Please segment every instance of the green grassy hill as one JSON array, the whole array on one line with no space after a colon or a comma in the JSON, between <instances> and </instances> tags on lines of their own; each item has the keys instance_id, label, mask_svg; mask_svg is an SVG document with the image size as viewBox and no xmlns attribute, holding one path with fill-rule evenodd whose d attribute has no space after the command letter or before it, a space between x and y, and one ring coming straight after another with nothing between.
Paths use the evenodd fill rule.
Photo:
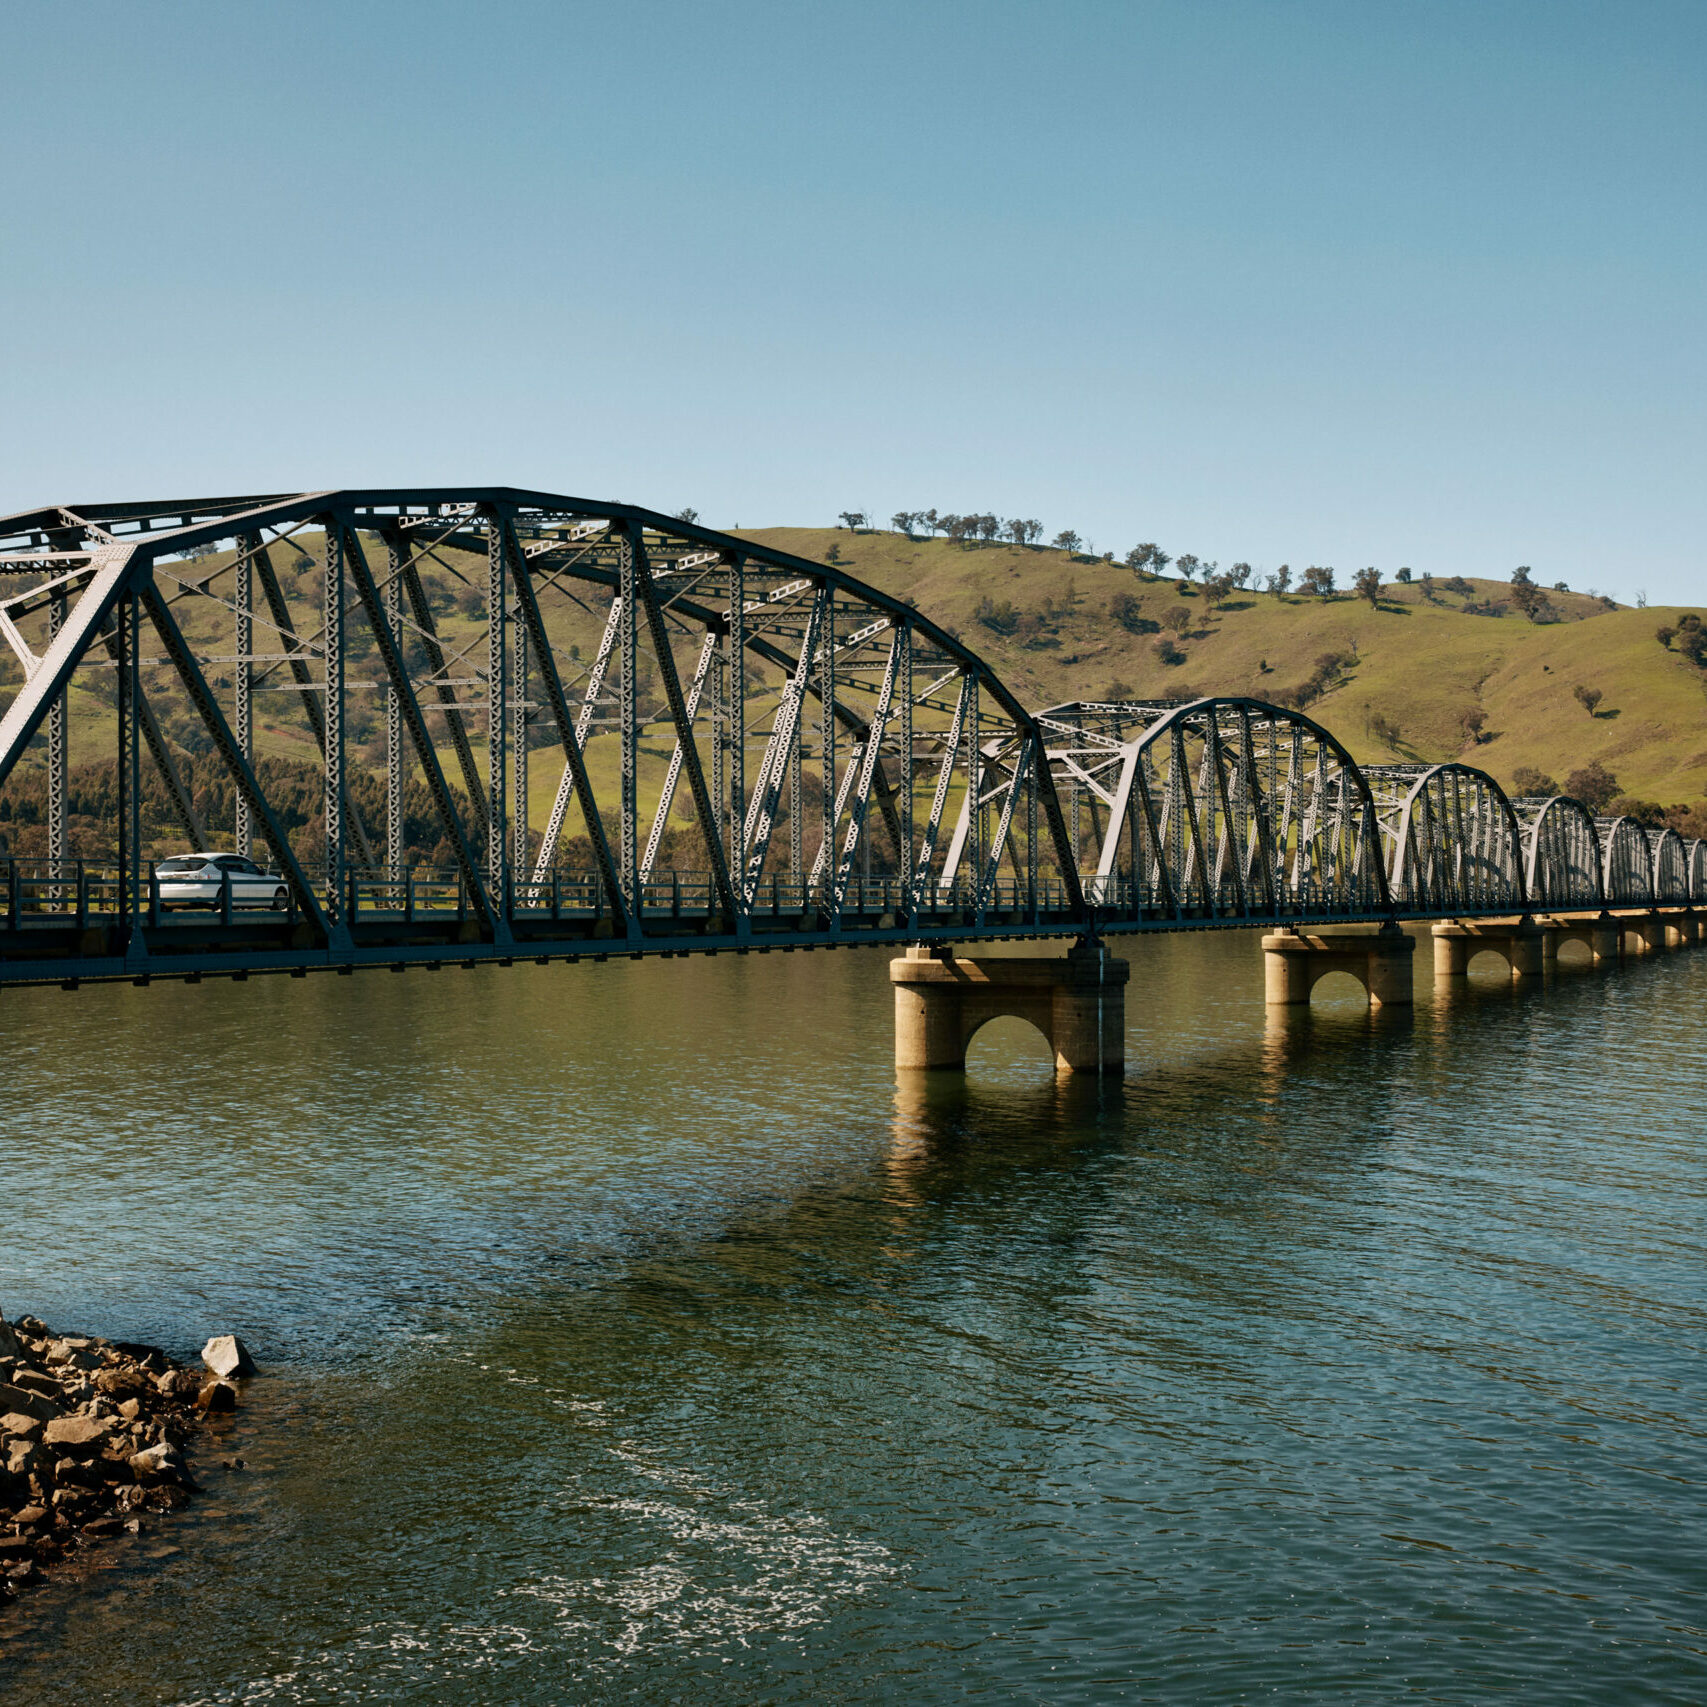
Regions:
<instances>
[{"instance_id":1,"label":"green grassy hill","mask_svg":"<svg viewBox=\"0 0 1707 1707\"><path fill-rule=\"evenodd\" d=\"M833 549L848 572L916 605L984 657L1035 708L1076 697L1186 697L1215 691L1284 699L1309 683L1326 655L1343 660L1306 707L1363 762L1462 760L1487 770L1508 786L1521 766L1558 778L1596 759L1615 775L1625 793L1669 805L1707 797L1707 674L1655 638L1660 625L1676 626L1682 610L1609 608L1591 596L1547 590L1557 620L1533 622L1500 603L1512 590L1504 582L1468 581L1469 593L1385 583L1377 606L1346 591L1331 599L1236 590L1216 609L1201 589L1175 579L1141 580L1126 567L1041 547L911 540L898 533L781 528L747 532L745 536L822 562ZM1578 685L1603 694L1593 715L1574 696ZM1179 662L1163 662L1157 641L1172 638ZM1110 606L1121 593L1132 599L1118 621ZM1175 640L1167 625L1185 611L1184 631ZM1502 609L1505 614L1476 614L1465 606ZM1479 739L1466 732L1482 717Z\"/></svg>"}]
</instances>

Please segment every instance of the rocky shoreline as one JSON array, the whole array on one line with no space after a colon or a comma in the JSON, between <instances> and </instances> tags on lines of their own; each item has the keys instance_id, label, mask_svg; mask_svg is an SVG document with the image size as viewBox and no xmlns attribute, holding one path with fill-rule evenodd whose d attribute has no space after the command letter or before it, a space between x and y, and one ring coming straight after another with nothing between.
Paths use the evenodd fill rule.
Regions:
<instances>
[{"instance_id":1,"label":"rocky shoreline","mask_svg":"<svg viewBox=\"0 0 1707 1707\"><path fill-rule=\"evenodd\" d=\"M42 1321L27 1315L10 1324L0 1315L0 1606L75 1555L116 1535L140 1533L151 1518L186 1504L197 1490L185 1453L206 1415L235 1410L240 1379L255 1372L243 1343L228 1334L208 1341L200 1370L177 1363L158 1348L86 1336L54 1334Z\"/></svg>"}]
</instances>

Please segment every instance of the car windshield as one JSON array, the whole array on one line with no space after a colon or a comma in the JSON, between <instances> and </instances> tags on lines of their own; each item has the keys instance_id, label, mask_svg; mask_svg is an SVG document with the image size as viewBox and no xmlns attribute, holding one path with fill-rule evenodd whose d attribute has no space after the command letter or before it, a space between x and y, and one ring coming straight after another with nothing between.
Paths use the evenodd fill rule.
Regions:
<instances>
[{"instance_id":1,"label":"car windshield","mask_svg":"<svg viewBox=\"0 0 1707 1707\"><path fill-rule=\"evenodd\" d=\"M169 873L199 871L211 862L201 856L185 856L165 860L158 863L156 870L161 873Z\"/></svg>"}]
</instances>

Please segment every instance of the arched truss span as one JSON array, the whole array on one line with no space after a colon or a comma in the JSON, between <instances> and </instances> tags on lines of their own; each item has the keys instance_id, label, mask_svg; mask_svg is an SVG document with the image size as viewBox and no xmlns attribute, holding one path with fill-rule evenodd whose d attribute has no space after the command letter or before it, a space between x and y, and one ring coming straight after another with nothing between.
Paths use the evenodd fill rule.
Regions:
<instances>
[{"instance_id":1,"label":"arched truss span","mask_svg":"<svg viewBox=\"0 0 1707 1707\"><path fill-rule=\"evenodd\" d=\"M1522 829L1508 799L1495 780L1482 771L1458 763L1364 768L1381 823L1390 887L1397 904L1420 913L1471 913L1524 908L1525 888Z\"/></svg>"},{"instance_id":2,"label":"arched truss span","mask_svg":"<svg viewBox=\"0 0 1707 1707\"><path fill-rule=\"evenodd\" d=\"M1584 804L1568 796L1525 798L1512 803L1524 830L1525 881L1531 905L1565 911L1603 906L1602 871L1599 837L1595 818Z\"/></svg>"},{"instance_id":3,"label":"arched truss span","mask_svg":"<svg viewBox=\"0 0 1707 1707\"><path fill-rule=\"evenodd\" d=\"M1638 820L1628 817L1602 817L1597 820L1597 834L1600 847L1603 894L1607 905L1617 907L1647 906L1653 902L1654 857L1648 831Z\"/></svg>"},{"instance_id":4,"label":"arched truss span","mask_svg":"<svg viewBox=\"0 0 1707 1707\"><path fill-rule=\"evenodd\" d=\"M1074 702L1040 713L1056 787L1069 819L1068 837L1078 851L1087 894L1104 918L1289 918L1372 915L1388 906L1376 806L1361 772L1332 734L1298 712L1250 698L1205 698L1184 705Z\"/></svg>"},{"instance_id":5,"label":"arched truss span","mask_svg":"<svg viewBox=\"0 0 1707 1707\"><path fill-rule=\"evenodd\" d=\"M1649 832L1652 848L1652 897L1655 903L1664 905L1688 903L1691 895L1688 847L1674 829L1665 828Z\"/></svg>"},{"instance_id":6,"label":"arched truss span","mask_svg":"<svg viewBox=\"0 0 1707 1707\"><path fill-rule=\"evenodd\" d=\"M1688 882L1688 892L1692 903L1707 900L1707 841L1696 839L1690 841L1686 847Z\"/></svg>"},{"instance_id":7,"label":"arched truss span","mask_svg":"<svg viewBox=\"0 0 1707 1707\"><path fill-rule=\"evenodd\" d=\"M505 488L360 491L35 511L0 523L0 574L1 628L28 677L0 724L0 784L41 727L51 724L49 873L70 861L63 707L105 704L111 747L118 760L121 818L111 850L120 915L133 918L149 905L149 861L223 831L241 855L263 843L288 883L293 907L323 943L346 941L353 916L451 900L485 942L504 942L526 912L587 912L617 938L644 935L659 914L739 937L759 918L835 932L843 920L973 922L988 912L1082 923L1086 910L1036 723L982 660L920 613L837 570L636 507ZM286 751L313 762L324 829L310 838L264 779L264 759ZM224 790L224 825L208 825L185 755L208 757ZM424 861L442 868L440 891L399 887ZM146 821L145 796L167 801L165 826Z\"/></svg>"}]
</instances>

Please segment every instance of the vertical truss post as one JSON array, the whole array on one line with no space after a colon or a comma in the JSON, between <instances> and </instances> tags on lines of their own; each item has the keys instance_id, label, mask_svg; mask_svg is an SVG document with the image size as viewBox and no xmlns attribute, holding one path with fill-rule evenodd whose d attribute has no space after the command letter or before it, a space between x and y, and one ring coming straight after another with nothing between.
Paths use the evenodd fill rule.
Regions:
<instances>
[{"instance_id":1,"label":"vertical truss post","mask_svg":"<svg viewBox=\"0 0 1707 1707\"><path fill-rule=\"evenodd\" d=\"M403 784L407 759L404 747L403 708L400 691L388 682L383 689L386 717L386 745L387 763L386 786L387 814L386 821L387 875L392 884L402 881L405 858L404 845ZM388 571L383 597L383 619L393 643L402 657L402 598L406 567L409 562L408 549L400 535L392 534L386 538Z\"/></svg>"},{"instance_id":2,"label":"vertical truss post","mask_svg":"<svg viewBox=\"0 0 1707 1707\"><path fill-rule=\"evenodd\" d=\"M730 607L728 641L728 714L729 748L728 793L722 797L722 810L727 828L722 842L729 870L737 869L740 850L733 847L733 838L740 834L746 802L745 777L745 651L747 630L745 604L745 559L738 556L730 561Z\"/></svg>"},{"instance_id":3,"label":"vertical truss post","mask_svg":"<svg viewBox=\"0 0 1707 1707\"><path fill-rule=\"evenodd\" d=\"M506 751L508 700L507 594L506 555L503 545L503 526L495 509L486 515L488 547L488 650L487 673L488 741L487 793L487 872L489 893L498 909L507 913L506 781Z\"/></svg>"},{"instance_id":4,"label":"vertical truss post","mask_svg":"<svg viewBox=\"0 0 1707 1707\"><path fill-rule=\"evenodd\" d=\"M58 886L62 866L69 854L67 831L68 707L69 691L69 687L55 696L48 718L48 851L51 892L56 903L62 895ZM57 637L64 624L67 606L63 592L56 592L48 606L48 628L50 640Z\"/></svg>"},{"instance_id":5,"label":"vertical truss post","mask_svg":"<svg viewBox=\"0 0 1707 1707\"><path fill-rule=\"evenodd\" d=\"M530 666L528 637L525 625L517 622L514 633L514 675L512 709L512 870L525 874L530 851L529 840L528 690Z\"/></svg>"},{"instance_id":6,"label":"vertical truss post","mask_svg":"<svg viewBox=\"0 0 1707 1707\"><path fill-rule=\"evenodd\" d=\"M901 905L910 916L914 906L913 857L914 811L914 658L913 631L910 624L903 624L900 634L900 687L902 714L900 782L901 800L900 814L901 830L897 874L902 890Z\"/></svg>"},{"instance_id":7,"label":"vertical truss post","mask_svg":"<svg viewBox=\"0 0 1707 1707\"><path fill-rule=\"evenodd\" d=\"M1033 925L1037 922L1038 899L1037 894L1038 861L1037 856L1037 815L1039 774L1047 768L1048 756L1040 742L1039 753L1027 781L1025 834L1027 847L1025 875L1027 912Z\"/></svg>"},{"instance_id":8,"label":"vertical truss post","mask_svg":"<svg viewBox=\"0 0 1707 1707\"><path fill-rule=\"evenodd\" d=\"M138 725L139 675L139 610L135 595L125 594L116 610L118 835L119 892L117 909L120 940L128 959L133 950L145 948L138 929L141 910L141 773Z\"/></svg>"},{"instance_id":9,"label":"vertical truss post","mask_svg":"<svg viewBox=\"0 0 1707 1707\"><path fill-rule=\"evenodd\" d=\"M260 540L257 534L239 535L234 566L234 680L233 733L245 762L253 766L252 672L253 638L253 554L260 549ZM239 856L250 857L253 849L253 825L248 803L239 790L234 790L234 850Z\"/></svg>"},{"instance_id":10,"label":"vertical truss post","mask_svg":"<svg viewBox=\"0 0 1707 1707\"><path fill-rule=\"evenodd\" d=\"M803 847L803 741L797 737L791 746L788 757L789 799L789 873L791 881L797 884L801 882L804 872Z\"/></svg>"},{"instance_id":11,"label":"vertical truss post","mask_svg":"<svg viewBox=\"0 0 1707 1707\"><path fill-rule=\"evenodd\" d=\"M981 739L981 721L980 678L975 674L970 681L971 702L967 728L966 777L967 798L970 809L970 862L975 888L975 905L981 906L984 845L984 803L982 798L983 762Z\"/></svg>"},{"instance_id":12,"label":"vertical truss post","mask_svg":"<svg viewBox=\"0 0 1707 1707\"><path fill-rule=\"evenodd\" d=\"M836 634L834 588L827 584L825 591L825 610L821 642L820 703L821 716L820 737L823 790L821 802L821 843L814 869L828 871L830 856L837 835L840 802L837 793L836 770L835 667Z\"/></svg>"},{"instance_id":13,"label":"vertical truss post","mask_svg":"<svg viewBox=\"0 0 1707 1707\"><path fill-rule=\"evenodd\" d=\"M344 624L345 605L343 524L339 517L324 517L325 554L323 590L325 779L324 804L326 854L326 913L334 928L347 924L346 867L343 813L345 782L345 657Z\"/></svg>"},{"instance_id":14,"label":"vertical truss post","mask_svg":"<svg viewBox=\"0 0 1707 1707\"><path fill-rule=\"evenodd\" d=\"M620 533L622 542L618 595L620 610L620 740L621 876L625 900L632 916L638 918L643 911L639 876L638 789L639 723L637 689L638 644L636 583L639 523L625 522Z\"/></svg>"}]
</instances>

